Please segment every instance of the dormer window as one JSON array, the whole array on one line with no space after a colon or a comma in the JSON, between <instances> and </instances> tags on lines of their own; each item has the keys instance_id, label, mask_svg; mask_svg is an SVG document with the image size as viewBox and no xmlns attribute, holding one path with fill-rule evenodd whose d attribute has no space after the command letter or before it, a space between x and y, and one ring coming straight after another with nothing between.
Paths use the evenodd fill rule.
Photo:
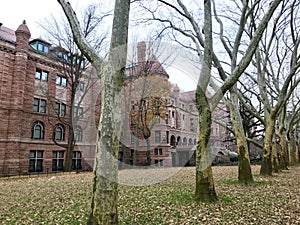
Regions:
<instances>
[{"instance_id":1,"label":"dormer window","mask_svg":"<svg viewBox=\"0 0 300 225\"><path fill-rule=\"evenodd\" d=\"M43 52L47 54L49 53L49 49L48 46L45 45L41 43L38 43L38 51Z\"/></svg>"},{"instance_id":2,"label":"dormer window","mask_svg":"<svg viewBox=\"0 0 300 225\"><path fill-rule=\"evenodd\" d=\"M41 53L48 54L49 52L49 50L50 44L47 43L41 40L37 39L38 40L33 40L30 44L31 47L37 51Z\"/></svg>"},{"instance_id":3,"label":"dormer window","mask_svg":"<svg viewBox=\"0 0 300 225\"><path fill-rule=\"evenodd\" d=\"M63 59L66 61L68 61L68 57L69 58L67 53L62 51L57 51L56 53L58 57L58 58Z\"/></svg>"}]
</instances>

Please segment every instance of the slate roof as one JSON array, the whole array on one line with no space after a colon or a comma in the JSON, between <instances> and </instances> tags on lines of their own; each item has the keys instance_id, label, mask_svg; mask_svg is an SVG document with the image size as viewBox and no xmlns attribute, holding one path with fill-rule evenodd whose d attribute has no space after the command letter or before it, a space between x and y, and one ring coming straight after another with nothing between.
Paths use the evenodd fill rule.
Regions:
<instances>
[{"instance_id":1,"label":"slate roof","mask_svg":"<svg viewBox=\"0 0 300 225\"><path fill-rule=\"evenodd\" d=\"M10 42L15 43L16 41L15 31L6 27L2 25L1 27L0 25L0 39L6 41Z\"/></svg>"}]
</instances>

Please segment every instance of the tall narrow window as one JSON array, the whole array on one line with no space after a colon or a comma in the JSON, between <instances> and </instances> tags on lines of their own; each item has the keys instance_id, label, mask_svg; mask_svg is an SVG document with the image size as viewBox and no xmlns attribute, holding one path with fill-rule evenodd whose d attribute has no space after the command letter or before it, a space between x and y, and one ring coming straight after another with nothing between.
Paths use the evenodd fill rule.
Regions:
<instances>
[{"instance_id":1,"label":"tall narrow window","mask_svg":"<svg viewBox=\"0 0 300 225\"><path fill-rule=\"evenodd\" d=\"M66 115L66 104L58 102L56 102L55 105L55 115L61 117L65 117Z\"/></svg>"},{"instance_id":2,"label":"tall narrow window","mask_svg":"<svg viewBox=\"0 0 300 225\"><path fill-rule=\"evenodd\" d=\"M42 172L43 170L43 151L39 151L33 150L35 151L30 151L29 156L29 172Z\"/></svg>"},{"instance_id":3,"label":"tall narrow window","mask_svg":"<svg viewBox=\"0 0 300 225\"><path fill-rule=\"evenodd\" d=\"M65 131L64 132L64 127L60 124L59 124L55 126L55 135L54 133L55 137L55 140L58 141L64 141Z\"/></svg>"},{"instance_id":4,"label":"tall narrow window","mask_svg":"<svg viewBox=\"0 0 300 225\"><path fill-rule=\"evenodd\" d=\"M75 128L74 134L75 138L75 140L78 142L82 142L82 136L83 136L82 132L82 128L78 126Z\"/></svg>"},{"instance_id":5,"label":"tall narrow window","mask_svg":"<svg viewBox=\"0 0 300 225\"><path fill-rule=\"evenodd\" d=\"M155 143L161 143L161 132L159 131L155 131Z\"/></svg>"},{"instance_id":6,"label":"tall narrow window","mask_svg":"<svg viewBox=\"0 0 300 225\"><path fill-rule=\"evenodd\" d=\"M44 126L42 122L37 121L33 123L31 131L31 138L34 139L44 139Z\"/></svg>"},{"instance_id":7,"label":"tall narrow window","mask_svg":"<svg viewBox=\"0 0 300 225\"><path fill-rule=\"evenodd\" d=\"M162 148L155 148L154 151L154 155L163 155L163 153Z\"/></svg>"},{"instance_id":8,"label":"tall narrow window","mask_svg":"<svg viewBox=\"0 0 300 225\"><path fill-rule=\"evenodd\" d=\"M67 85L67 79L64 77L57 75L56 78L56 85L64 87L68 86Z\"/></svg>"},{"instance_id":9,"label":"tall narrow window","mask_svg":"<svg viewBox=\"0 0 300 225\"><path fill-rule=\"evenodd\" d=\"M48 79L48 74L50 74L46 71L40 70L41 69L36 69L35 78L39 80L47 81Z\"/></svg>"},{"instance_id":10,"label":"tall narrow window","mask_svg":"<svg viewBox=\"0 0 300 225\"><path fill-rule=\"evenodd\" d=\"M52 171L63 171L64 155L64 151L53 151L52 154Z\"/></svg>"},{"instance_id":11,"label":"tall narrow window","mask_svg":"<svg viewBox=\"0 0 300 225\"><path fill-rule=\"evenodd\" d=\"M131 144L135 144L135 136L132 132L131 134L130 139Z\"/></svg>"},{"instance_id":12,"label":"tall narrow window","mask_svg":"<svg viewBox=\"0 0 300 225\"><path fill-rule=\"evenodd\" d=\"M75 111L73 112L75 117L83 118L83 112L84 114L83 109L83 107L74 106L73 110Z\"/></svg>"},{"instance_id":13,"label":"tall narrow window","mask_svg":"<svg viewBox=\"0 0 300 225\"><path fill-rule=\"evenodd\" d=\"M34 98L33 107L33 112L44 113L46 113L46 100L37 98Z\"/></svg>"},{"instance_id":14,"label":"tall narrow window","mask_svg":"<svg viewBox=\"0 0 300 225\"><path fill-rule=\"evenodd\" d=\"M75 170L82 169L82 159L81 152L77 151L75 151L73 152L72 163L72 169Z\"/></svg>"}]
</instances>

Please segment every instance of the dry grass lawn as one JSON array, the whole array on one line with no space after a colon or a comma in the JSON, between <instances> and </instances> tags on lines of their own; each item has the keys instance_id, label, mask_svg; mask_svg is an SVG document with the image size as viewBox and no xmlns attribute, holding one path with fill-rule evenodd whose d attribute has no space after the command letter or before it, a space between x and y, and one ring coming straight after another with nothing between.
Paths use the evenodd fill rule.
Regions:
<instances>
[{"instance_id":1,"label":"dry grass lawn","mask_svg":"<svg viewBox=\"0 0 300 225\"><path fill-rule=\"evenodd\" d=\"M126 184L150 184L156 181L161 181L157 184L137 186L120 185L119 196L119 216L120 224L200 224L257 224L261 225L274 224L300 224L300 167L292 167L288 170L268 178L259 177L259 166L252 167L255 180L254 184L247 186L237 183L237 166L227 167L213 167L216 190L220 200L215 203L197 203L193 201L195 174L195 167L183 168L179 171L171 168L140 170L121 170L119 179ZM65 175L17 179L13 178L0 178L0 224L26 224L30 225L49 224L69 225L86 224L88 214L91 179L91 173Z\"/></svg>"}]
</instances>

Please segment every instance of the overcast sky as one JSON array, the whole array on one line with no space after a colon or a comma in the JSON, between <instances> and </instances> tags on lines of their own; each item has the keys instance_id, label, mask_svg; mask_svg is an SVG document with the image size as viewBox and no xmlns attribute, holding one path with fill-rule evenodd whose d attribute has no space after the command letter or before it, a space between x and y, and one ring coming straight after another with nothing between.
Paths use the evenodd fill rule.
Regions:
<instances>
[{"instance_id":1,"label":"overcast sky","mask_svg":"<svg viewBox=\"0 0 300 225\"><path fill-rule=\"evenodd\" d=\"M51 15L60 17L63 15L63 11L57 0L7 0L2 2L0 9L0 22L4 26L14 30L25 20L28 27L31 32L31 37L36 38L41 37L41 33L42 29L39 27L38 22L41 22L46 19L51 17ZM72 6L78 17L85 7L93 3L99 4L101 1L101 11L107 11L114 2L113 0L69 0ZM194 79L184 74L172 71L170 72L168 68L167 69L171 81L178 84L182 88L186 91L193 90L196 88L196 83Z\"/></svg>"},{"instance_id":2,"label":"overcast sky","mask_svg":"<svg viewBox=\"0 0 300 225\"><path fill-rule=\"evenodd\" d=\"M40 36L40 32L41 30L38 25L38 22L50 17L51 15L58 16L62 15L63 11L57 0L8 0L1 2L0 13L0 22L5 26L11 29L16 30L19 25L25 20L32 34L33 39ZM80 11L84 6L91 4L95 2L99 2L99 0L69 0L76 13ZM108 2L110 0L105 0Z\"/></svg>"}]
</instances>

